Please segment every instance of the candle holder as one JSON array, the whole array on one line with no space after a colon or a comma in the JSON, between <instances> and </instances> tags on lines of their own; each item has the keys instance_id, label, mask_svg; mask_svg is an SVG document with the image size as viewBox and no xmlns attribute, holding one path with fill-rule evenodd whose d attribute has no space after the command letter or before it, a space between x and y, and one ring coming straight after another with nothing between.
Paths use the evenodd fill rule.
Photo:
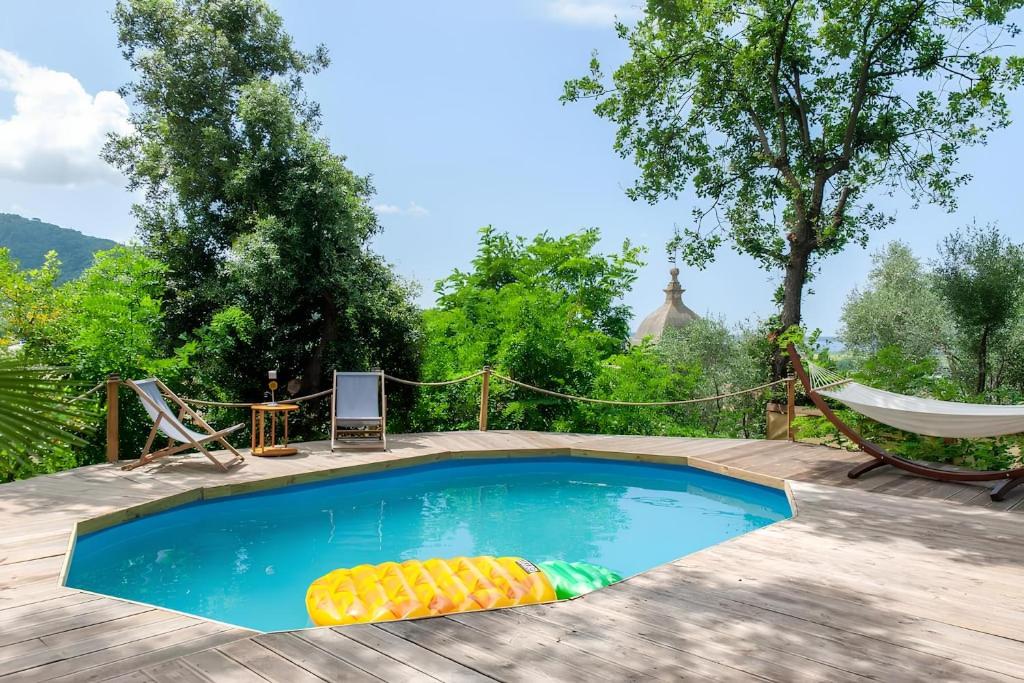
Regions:
<instances>
[{"instance_id":1,"label":"candle holder","mask_svg":"<svg viewBox=\"0 0 1024 683\"><path fill-rule=\"evenodd\" d=\"M277 405L276 399L274 393L278 387L277 376L277 370L270 370L268 373L268 386L270 390L271 399L268 405Z\"/></svg>"}]
</instances>

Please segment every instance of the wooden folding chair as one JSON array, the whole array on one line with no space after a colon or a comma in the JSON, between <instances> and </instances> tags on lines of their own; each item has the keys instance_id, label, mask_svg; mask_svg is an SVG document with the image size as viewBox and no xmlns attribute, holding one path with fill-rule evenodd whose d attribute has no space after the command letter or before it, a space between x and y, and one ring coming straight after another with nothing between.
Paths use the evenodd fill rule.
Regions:
<instances>
[{"instance_id":1,"label":"wooden folding chair","mask_svg":"<svg viewBox=\"0 0 1024 683\"><path fill-rule=\"evenodd\" d=\"M137 394L153 424L139 460L123 465L122 469L130 470L152 462L160 458L192 449L199 451L222 470L226 472L229 468L242 462L244 457L226 440L226 436L243 428L245 424L238 424L220 431L215 430L182 400L156 378L126 382ZM217 459L204 445L213 442L219 443L235 456L225 463ZM168 437L167 446L159 450L151 451L158 432ZM199 433L188 428L183 421L187 418L207 433ZM171 409L165 399L170 399L180 410L177 417Z\"/></svg>"}]
</instances>

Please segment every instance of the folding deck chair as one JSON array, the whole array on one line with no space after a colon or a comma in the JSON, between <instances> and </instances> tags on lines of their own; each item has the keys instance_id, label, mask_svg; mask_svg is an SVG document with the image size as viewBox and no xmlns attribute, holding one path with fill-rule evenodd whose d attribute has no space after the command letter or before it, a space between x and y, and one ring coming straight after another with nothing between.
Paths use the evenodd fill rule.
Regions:
<instances>
[{"instance_id":1,"label":"folding deck chair","mask_svg":"<svg viewBox=\"0 0 1024 683\"><path fill-rule=\"evenodd\" d=\"M386 450L386 400L384 386L384 375L382 371L366 372L336 372L333 379L331 443L332 450L342 447L379 447Z\"/></svg>"},{"instance_id":2,"label":"folding deck chair","mask_svg":"<svg viewBox=\"0 0 1024 683\"><path fill-rule=\"evenodd\" d=\"M125 464L122 469L129 470L152 462L160 458L191 449L197 450L225 472L243 461L242 455L226 440L226 436L243 428L245 424L238 424L224 430L216 431L159 380L155 378L126 382L136 393L153 423L143 451L138 461ZM235 456L225 463L217 459L205 446L211 442L218 442ZM162 449L150 452L158 432L168 437L168 445ZM182 421L187 417L207 433L199 433L188 428ZM164 397L169 399L181 410L176 417Z\"/></svg>"}]
</instances>

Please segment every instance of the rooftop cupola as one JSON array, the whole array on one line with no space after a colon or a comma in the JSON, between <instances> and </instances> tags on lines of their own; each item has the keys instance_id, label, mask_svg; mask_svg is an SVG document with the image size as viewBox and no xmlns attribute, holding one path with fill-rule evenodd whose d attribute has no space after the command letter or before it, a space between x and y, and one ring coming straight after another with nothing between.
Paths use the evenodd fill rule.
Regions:
<instances>
[{"instance_id":1,"label":"rooftop cupola","mask_svg":"<svg viewBox=\"0 0 1024 683\"><path fill-rule=\"evenodd\" d=\"M640 324L631 340L633 344L638 344L646 337L651 337L653 342L658 342L666 330L682 328L691 321L699 319L698 315L683 303L682 296L684 291L678 279L679 269L675 267L670 269L671 280L664 290L665 296L664 303L648 315Z\"/></svg>"}]
</instances>

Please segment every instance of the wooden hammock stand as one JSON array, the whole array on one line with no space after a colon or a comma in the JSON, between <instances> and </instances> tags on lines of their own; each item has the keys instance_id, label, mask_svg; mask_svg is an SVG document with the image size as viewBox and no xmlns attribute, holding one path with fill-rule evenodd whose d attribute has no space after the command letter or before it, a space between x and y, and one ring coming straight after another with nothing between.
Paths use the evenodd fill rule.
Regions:
<instances>
[{"instance_id":1,"label":"wooden hammock stand","mask_svg":"<svg viewBox=\"0 0 1024 683\"><path fill-rule=\"evenodd\" d=\"M827 419L845 436L853 442L865 453L872 456L873 460L855 467L847 473L850 478L855 479L870 471L886 465L890 465L913 474L937 480L967 483L991 481L999 482L991 489L990 496L993 501L1001 501L1015 487L1024 482L1024 467L1007 470L980 471L957 469L945 469L931 466L893 454L863 437L839 418L826 402L823 397L814 390L810 377L795 346L791 342L787 348L795 374L804 386L806 394Z\"/></svg>"}]
</instances>

